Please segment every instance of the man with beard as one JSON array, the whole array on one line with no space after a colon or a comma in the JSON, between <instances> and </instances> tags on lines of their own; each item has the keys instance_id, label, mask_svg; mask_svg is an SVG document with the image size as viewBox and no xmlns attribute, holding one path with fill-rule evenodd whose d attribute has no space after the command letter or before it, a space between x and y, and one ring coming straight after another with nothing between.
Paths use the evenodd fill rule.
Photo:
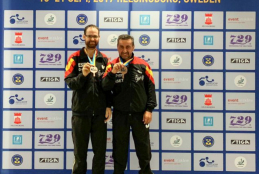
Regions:
<instances>
[{"instance_id":1,"label":"man with beard","mask_svg":"<svg viewBox=\"0 0 259 174\"><path fill-rule=\"evenodd\" d=\"M143 60L133 55L134 45L134 40L132 36L126 34L124 35L120 35L117 41L117 49L119 53L119 57L115 59L107 66L105 74L103 76L103 89L108 91L113 90L113 107L114 107L112 123L113 123L113 147L114 169L114 174L123 174L126 167L129 143L130 126L132 129L132 133L140 168L139 174L153 174L150 167L151 153L149 131L149 124L152 119L152 112L156 105L155 85L152 71L149 65Z\"/></svg>"},{"instance_id":2,"label":"man with beard","mask_svg":"<svg viewBox=\"0 0 259 174\"><path fill-rule=\"evenodd\" d=\"M107 134L107 126L106 122L110 119L111 111L110 92L104 92L102 88L102 77L105 71L108 61L107 56L96 49L99 41L99 28L94 25L87 25L84 30L85 47L71 55L70 56L67 63L65 75L65 81L69 87L69 88L73 90L72 103L72 135L74 146L74 162L72 174L85 174L87 170L87 165L86 161L88 148L89 138L91 136L93 151L94 155L92 169L93 174L104 174L105 166L105 158Z\"/></svg>"}]
</instances>

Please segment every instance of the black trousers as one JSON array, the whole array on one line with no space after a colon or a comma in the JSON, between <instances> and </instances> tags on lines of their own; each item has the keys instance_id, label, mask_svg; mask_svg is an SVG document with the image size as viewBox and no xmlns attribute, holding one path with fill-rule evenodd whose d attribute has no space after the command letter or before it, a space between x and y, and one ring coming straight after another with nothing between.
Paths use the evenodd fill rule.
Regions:
<instances>
[{"instance_id":1,"label":"black trousers","mask_svg":"<svg viewBox=\"0 0 259 174\"><path fill-rule=\"evenodd\" d=\"M150 140L149 133L149 128L146 128L142 121L143 117L143 113L135 114L124 113L116 110L113 113L113 117L112 121L113 125L113 147L114 169L114 174L124 174L125 169L127 164L129 144L130 127L131 125L133 138L135 145L136 152L139 162L140 169L139 174L152 174L150 166L151 154Z\"/></svg>"},{"instance_id":2,"label":"black trousers","mask_svg":"<svg viewBox=\"0 0 259 174\"><path fill-rule=\"evenodd\" d=\"M105 113L102 115L88 116L86 117L72 116L72 135L74 146L74 163L73 167L72 174L85 174L87 170L87 163L86 161L88 148L89 138L91 135L92 146L94 155L93 159L92 172L94 174L104 174L105 168L105 155L106 151L107 129L107 124L104 123L105 117Z\"/></svg>"}]
</instances>

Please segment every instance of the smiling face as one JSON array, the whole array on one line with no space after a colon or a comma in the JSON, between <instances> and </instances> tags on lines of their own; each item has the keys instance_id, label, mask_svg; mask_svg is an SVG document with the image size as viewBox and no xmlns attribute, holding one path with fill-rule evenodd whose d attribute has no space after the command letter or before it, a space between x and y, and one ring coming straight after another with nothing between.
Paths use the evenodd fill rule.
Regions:
<instances>
[{"instance_id":1,"label":"smiling face","mask_svg":"<svg viewBox=\"0 0 259 174\"><path fill-rule=\"evenodd\" d=\"M95 49L97 46L99 42L99 33L98 29L93 27L89 27L86 31L83 37L85 41L86 48L88 48Z\"/></svg>"},{"instance_id":2,"label":"smiling face","mask_svg":"<svg viewBox=\"0 0 259 174\"><path fill-rule=\"evenodd\" d=\"M133 43L131 39L125 39L127 40L121 39L118 42L117 49L121 58L124 58L122 59L127 60L131 58L132 56L133 50L134 52L134 47Z\"/></svg>"}]
</instances>

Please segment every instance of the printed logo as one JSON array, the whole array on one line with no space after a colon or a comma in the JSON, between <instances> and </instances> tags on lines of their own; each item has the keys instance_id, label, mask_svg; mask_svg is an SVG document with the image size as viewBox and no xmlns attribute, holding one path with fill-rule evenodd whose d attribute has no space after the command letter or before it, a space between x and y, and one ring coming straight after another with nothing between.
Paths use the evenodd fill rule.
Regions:
<instances>
[{"instance_id":1,"label":"printed logo","mask_svg":"<svg viewBox=\"0 0 259 174\"><path fill-rule=\"evenodd\" d=\"M212 36L204 36L204 45L214 45L214 37Z\"/></svg>"},{"instance_id":2,"label":"printed logo","mask_svg":"<svg viewBox=\"0 0 259 174\"><path fill-rule=\"evenodd\" d=\"M210 25L214 22L212 22L212 18L213 14L211 13L205 13L205 23L206 25Z\"/></svg>"},{"instance_id":3,"label":"printed logo","mask_svg":"<svg viewBox=\"0 0 259 174\"><path fill-rule=\"evenodd\" d=\"M207 76L203 77L202 76L199 80L199 85L202 86L209 86L207 87L212 86L216 86L219 84L216 82L214 82L214 79L209 80L209 77Z\"/></svg>"},{"instance_id":4,"label":"printed logo","mask_svg":"<svg viewBox=\"0 0 259 174\"><path fill-rule=\"evenodd\" d=\"M186 38L167 38L167 43L186 43Z\"/></svg>"},{"instance_id":5,"label":"printed logo","mask_svg":"<svg viewBox=\"0 0 259 174\"><path fill-rule=\"evenodd\" d=\"M86 15L84 14L79 14L76 18L76 22L80 25L85 25L88 21L88 19Z\"/></svg>"},{"instance_id":6,"label":"printed logo","mask_svg":"<svg viewBox=\"0 0 259 174\"><path fill-rule=\"evenodd\" d=\"M50 13L46 15L45 14L44 20L47 25L54 25L56 23L56 19L57 19L55 15L51 13Z\"/></svg>"},{"instance_id":7,"label":"printed logo","mask_svg":"<svg viewBox=\"0 0 259 174\"><path fill-rule=\"evenodd\" d=\"M39 146L60 146L60 142L61 138L60 134L48 134L46 135L40 134L39 137L40 138L38 144L39 142Z\"/></svg>"},{"instance_id":8,"label":"printed logo","mask_svg":"<svg viewBox=\"0 0 259 174\"><path fill-rule=\"evenodd\" d=\"M209 117L205 116L204 118L203 116L203 125L206 126L213 126L213 120L214 118L213 117Z\"/></svg>"},{"instance_id":9,"label":"printed logo","mask_svg":"<svg viewBox=\"0 0 259 174\"><path fill-rule=\"evenodd\" d=\"M147 46L150 42L151 40L149 36L145 34L144 34L140 36L139 39L139 43L143 46Z\"/></svg>"},{"instance_id":10,"label":"printed logo","mask_svg":"<svg viewBox=\"0 0 259 174\"><path fill-rule=\"evenodd\" d=\"M165 159L163 160L164 164L179 165L183 165L183 163L189 162L189 159Z\"/></svg>"},{"instance_id":11,"label":"printed logo","mask_svg":"<svg viewBox=\"0 0 259 174\"><path fill-rule=\"evenodd\" d=\"M231 63L245 64L250 64L250 58L231 58Z\"/></svg>"},{"instance_id":12,"label":"printed logo","mask_svg":"<svg viewBox=\"0 0 259 174\"><path fill-rule=\"evenodd\" d=\"M11 160L12 164L16 166L20 166L23 162L23 157L21 155L17 154L16 154L12 156Z\"/></svg>"},{"instance_id":13,"label":"printed logo","mask_svg":"<svg viewBox=\"0 0 259 174\"><path fill-rule=\"evenodd\" d=\"M60 61L62 57L61 54L58 53L54 55L55 54L49 53L50 54L45 54L41 53L40 56L41 57L39 63L40 61L40 65L46 64L47 65L53 65L53 64L57 65L61 65L61 62Z\"/></svg>"},{"instance_id":14,"label":"printed logo","mask_svg":"<svg viewBox=\"0 0 259 174\"><path fill-rule=\"evenodd\" d=\"M18 74L13 75L12 79L13 83L17 85L21 85L24 81L24 76L22 74L16 73Z\"/></svg>"},{"instance_id":15,"label":"printed logo","mask_svg":"<svg viewBox=\"0 0 259 174\"><path fill-rule=\"evenodd\" d=\"M229 47L252 47L252 42L251 44L252 38L252 36L250 35L233 35L233 33L230 37L230 42Z\"/></svg>"},{"instance_id":16,"label":"printed logo","mask_svg":"<svg viewBox=\"0 0 259 174\"><path fill-rule=\"evenodd\" d=\"M251 99L242 99L234 98L232 99L228 99L228 104L236 104L241 105L242 104L243 105L249 102L255 102Z\"/></svg>"},{"instance_id":17,"label":"printed logo","mask_svg":"<svg viewBox=\"0 0 259 174\"><path fill-rule=\"evenodd\" d=\"M79 36L74 36L73 39L73 44L76 45L81 44L79 45L84 45L85 44L85 40L83 38L81 34L77 35Z\"/></svg>"},{"instance_id":18,"label":"printed logo","mask_svg":"<svg viewBox=\"0 0 259 174\"><path fill-rule=\"evenodd\" d=\"M150 15L140 15L140 25L150 25Z\"/></svg>"},{"instance_id":19,"label":"printed logo","mask_svg":"<svg viewBox=\"0 0 259 174\"><path fill-rule=\"evenodd\" d=\"M199 161L200 168L201 167L218 167L218 163L217 165L214 160L211 160L210 162L209 157L205 157L207 158L201 158Z\"/></svg>"},{"instance_id":20,"label":"printed logo","mask_svg":"<svg viewBox=\"0 0 259 174\"><path fill-rule=\"evenodd\" d=\"M139 81L143 81L144 79L144 75L140 75L136 74L135 77L135 82L138 83Z\"/></svg>"},{"instance_id":21,"label":"printed logo","mask_svg":"<svg viewBox=\"0 0 259 174\"><path fill-rule=\"evenodd\" d=\"M212 66L214 63L214 57L210 55L207 55L203 57L202 61L205 66Z\"/></svg>"},{"instance_id":22,"label":"printed logo","mask_svg":"<svg viewBox=\"0 0 259 174\"><path fill-rule=\"evenodd\" d=\"M123 22L123 17L104 17L104 22Z\"/></svg>"},{"instance_id":23,"label":"printed logo","mask_svg":"<svg viewBox=\"0 0 259 174\"><path fill-rule=\"evenodd\" d=\"M183 141L181 137L177 135L173 136L172 136L170 140L170 144L174 147L180 147L181 146Z\"/></svg>"},{"instance_id":24,"label":"printed logo","mask_svg":"<svg viewBox=\"0 0 259 174\"><path fill-rule=\"evenodd\" d=\"M163 83L173 83L178 84L182 82L189 81L189 78L163 78Z\"/></svg>"},{"instance_id":25,"label":"printed logo","mask_svg":"<svg viewBox=\"0 0 259 174\"><path fill-rule=\"evenodd\" d=\"M242 18L237 17L235 18L228 18L228 21L227 19L228 23L230 23L243 24L247 22L253 22L254 20L254 18L248 18L250 17Z\"/></svg>"},{"instance_id":26,"label":"printed logo","mask_svg":"<svg viewBox=\"0 0 259 174\"><path fill-rule=\"evenodd\" d=\"M60 82L60 77L40 77L40 81L43 82Z\"/></svg>"},{"instance_id":27,"label":"printed logo","mask_svg":"<svg viewBox=\"0 0 259 174\"><path fill-rule=\"evenodd\" d=\"M241 75L239 75L235 78L234 82L237 87L241 87L240 88L245 86L247 81L245 77Z\"/></svg>"},{"instance_id":28,"label":"printed logo","mask_svg":"<svg viewBox=\"0 0 259 174\"><path fill-rule=\"evenodd\" d=\"M252 128L251 124L250 124L252 121L252 117L250 116L231 116L230 119L231 120L230 123L230 128Z\"/></svg>"},{"instance_id":29,"label":"printed logo","mask_svg":"<svg viewBox=\"0 0 259 174\"><path fill-rule=\"evenodd\" d=\"M108 36L107 40L108 44L112 46L116 46L117 45L117 41L118 37L116 34L112 34Z\"/></svg>"},{"instance_id":30,"label":"printed logo","mask_svg":"<svg viewBox=\"0 0 259 174\"><path fill-rule=\"evenodd\" d=\"M20 32L15 32L15 43L20 44L22 43L22 34L24 33Z\"/></svg>"},{"instance_id":31,"label":"printed logo","mask_svg":"<svg viewBox=\"0 0 259 174\"><path fill-rule=\"evenodd\" d=\"M232 145L250 145L251 144L250 140L240 140L232 139L231 142Z\"/></svg>"},{"instance_id":32,"label":"printed logo","mask_svg":"<svg viewBox=\"0 0 259 174\"><path fill-rule=\"evenodd\" d=\"M166 121L166 123L170 123L181 124L186 124L186 121L188 120L181 118L167 118Z\"/></svg>"},{"instance_id":33,"label":"printed logo","mask_svg":"<svg viewBox=\"0 0 259 174\"><path fill-rule=\"evenodd\" d=\"M54 94L46 94L44 97L44 101L46 105L54 105L56 101L56 98Z\"/></svg>"},{"instance_id":34,"label":"printed logo","mask_svg":"<svg viewBox=\"0 0 259 174\"><path fill-rule=\"evenodd\" d=\"M173 55L170 59L170 63L174 66L180 66L182 63L182 57L179 55Z\"/></svg>"},{"instance_id":35,"label":"printed logo","mask_svg":"<svg viewBox=\"0 0 259 174\"><path fill-rule=\"evenodd\" d=\"M22 98L18 98L18 94L13 95L15 96L10 96L9 99L9 104L23 105L27 104L27 101L22 101L24 100L23 96Z\"/></svg>"},{"instance_id":36,"label":"printed logo","mask_svg":"<svg viewBox=\"0 0 259 174\"><path fill-rule=\"evenodd\" d=\"M13 63L16 64L23 64L23 54L14 54L13 57Z\"/></svg>"},{"instance_id":37,"label":"printed logo","mask_svg":"<svg viewBox=\"0 0 259 174\"><path fill-rule=\"evenodd\" d=\"M105 166L108 167L114 167L114 160L112 156L113 155L106 155L105 160Z\"/></svg>"},{"instance_id":38,"label":"printed logo","mask_svg":"<svg viewBox=\"0 0 259 174\"><path fill-rule=\"evenodd\" d=\"M211 25L212 25L212 13L205 13L205 24L206 26Z\"/></svg>"},{"instance_id":39,"label":"printed logo","mask_svg":"<svg viewBox=\"0 0 259 174\"><path fill-rule=\"evenodd\" d=\"M138 57L148 63L149 65L153 65L155 63L153 62L152 62L150 58L145 58L145 55L141 55L143 56Z\"/></svg>"},{"instance_id":40,"label":"printed logo","mask_svg":"<svg viewBox=\"0 0 259 174\"><path fill-rule=\"evenodd\" d=\"M166 19L166 26L188 26L187 22L188 18L188 15L186 14L179 15L181 14L177 14L171 15L173 14L167 14Z\"/></svg>"},{"instance_id":41,"label":"printed logo","mask_svg":"<svg viewBox=\"0 0 259 174\"><path fill-rule=\"evenodd\" d=\"M10 24L28 24L28 20L24 20L26 19L24 17L21 17L20 19L19 14L15 14L17 15L12 15L10 18Z\"/></svg>"},{"instance_id":42,"label":"printed logo","mask_svg":"<svg viewBox=\"0 0 259 174\"><path fill-rule=\"evenodd\" d=\"M170 95L166 95L166 100L165 104L167 104L164 106L171 107L188 107L187 102L186 104L187 100L187 96L185 95L172 95L174 96Z\"/></svg>"},{"instance_id":43,"label":"printed logo","mask_svg":"<svg viewBox=\"0 0 259 174\"><path fill-rule=\"evenodd\" d=\"M205 104L204 102L205 105L210 106L212 105L212 94L207 94L203 95L205 96Z\"/></svg>"},{"instance_id":44,"label":"printed logo","mask_svg":"<svg viewBox=\"0 0 259 174\"><path fill-rule=\"evenodd\" d=\"M59 117L37 117L36 120L39 124L39 122L42 123L54 123L56 121L60 121L63 119Z\"/></svg>"},{"instance_id":45,"label":"printed logo","mask_svg":"<svg viewBox=\"0 0 259 174\"><path fill-rule=\"evenodd\" d=\"M59 163L59 158L39 158L39 163Z\"/></svg>"},{"instance_id":46,"label":"printed logo","mask_svg":"<svg viewBox=\"0 0 259 174\"><path fill-rule=\"evenodd\" d=\"M235 166L238 168L245 168L247 164L247 162L246 158L245 158L241 156L239 158L238 156L235 160Z\"/></svg>"},{"instance_id":47,"label":"printed logo","mask_svg":"<svg viewBox=\"0 0 259 174\"><path fill-rule=\"evenodd\" d=\"M12 144L15 145L22 145L22 135L13 135L13 139Z\"/></svg>"},{"instance_id":48,"label":"printed logo","mask_svg":"<svg viewBox=\"0 0 259 174\"><path fill-rule=\"evenodd\" d=\"M203 138L202 142L205 147L212 147L214 144L214 138L210 136L207 136Z\"/></svg>"},{"instance_id":49,"label":"printed logo","mask_svg":"<svg viewBox=\"0 0 259 174\"><path fill-rule=\"evenodd\" d=\"M21 124L21 119L22 113L14 113L14 124Z\"/></svg>"}]
</instances>

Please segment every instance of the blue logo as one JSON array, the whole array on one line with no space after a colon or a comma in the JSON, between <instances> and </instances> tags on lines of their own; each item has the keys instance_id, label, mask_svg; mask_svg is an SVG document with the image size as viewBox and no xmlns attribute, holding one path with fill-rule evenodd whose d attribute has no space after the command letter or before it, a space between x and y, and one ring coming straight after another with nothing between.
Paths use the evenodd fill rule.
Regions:
<instances>
[{"instance_id":1,"label":"blue logo","mask_svg":"<svg viewBox=\"0 0 259 174\"><path fill-rule=\"evenodd\" d=\"M84 42L86 40L83 39L81 33L80 35L73 37L73 43L76 45L80 43L80 42Z\"/></svg>"},{"instance_id":2,"label":"blue logo","mask_svg":"<svg viewBox=\"0 0 259 174\"><path fill-rule=\"evenodd\" d=\"M23 157L21 155L17 154L13 155L15 156L12 156L11 160L12 164L16 166L20 166L23 162Z\"/></svg>"},{"instance_id":3,"label":"blue logo","mask_svg":"<svg viewBox=\"0 0 259 174\"><path fill-rule=\"evenodd\" d=\"M22 135L13 135L13 143L12 141L13 145L21 145L22 143Z\"/></svg>"},{"instance_id":4,"label":"blue logo","mask_svg":"<svg viewBox=\"0 0 259 174\"><path fill-rule=\"evenodd\" d=\"M203 117L203 125L206 126L213 126L213 117Z\"/></svg>"},{"instance_id":5,"label":"blue logo","mask_svg":"<svg viewBox=\"0 0 259 174\"><path fill-rule=\"evenodd\" d=\"M23 103L21 102L25 99L23 97L19 99L18 96L18 94L13 95L15 96L10 96L9 99L9 104L14 104L15 102L16 101L18 103ZM16 99L16 100L15 100L15 99Z\"/></svg>"},{"instance_id":6,"label":"blue logo","mask_svg":"<svg viewBox=\"0 0 259 174\"><path fill-rule=\"evenodd\" d=\"M214 82L214 79L210 80L208 80L208 76L204 76L206 77L201 77L199 80L199 85L202 86L203 86L207 83L205 82L209 83L208 86L209 84Z\"/></svg>"},{"instance_id":7,"label":"blue logo","mask_svg":"<svg viewBox=\"0 0 259 174\"><path fill-rule=\"evenodd\" d=\"M10 18L10 22L11 24L15 24L16 20L18 21L22 21L26 18L23 18L25 17L19 18L19 14L15 14L17 15L12 15ZM15 20L15 18L16 18L16 19Z\"/></svg>"},{"instance_id":8,"label":"blue logo","mask_svg":"<svg viewBox=\"0 0 259 174\"><path fill-rule=\"evenodd\" d=\"M214 43L214 37L212 36L204 36L204 45L213 45Z\"/></svg>"},{"instance_id":9,"label":"blue logo","mask_svg":"<svg viewBox=\"0 0 259 174\"><path fill-rule=\"evenodd\" d=\"M13 76L12 80L14 84L19 85L21 85L24 81L24 76L21 74L18 73L14 75Z\"/></svg>"},{"instance_id":10,"label":"blue logo","mask_svg":"<svg viewBox=\"0 0 259 174\"><path fill-rule=\"evenodd\" d=\"M201 158L199 162L199 164L201 167L205 167L206 163L210 165L207 166L211 166L214 162L214 160L210 161L209 162L209 157L205 157L207 158Z\"/></svg>"},{"instance_id":11,"label":"blue logo","mask_svg":"<svg viewBox=\"0 0 259 174\"><path fill-rule=\"evenodd\" d=\"M140 15L140 25L150 25L150 15Z\"/></svg>"},{"instance_id":12,"label":"blue logo","mask_svg":"<svg viewBox=\"0 0 259 174\"><path fill-rule=\"evenodd\" d=\"M214 144L214 140L211 136L207 136L203 138L202 142L205 147L212 147Z\"/></svg>"},{"instance_id":13,"label":"blue logo","mask_svg":"<svg viewBox=\"0 0 259 174\"><path fill-rule=\"evenodd\" d=\"M77 23L80 25L85 25L88 21L88 19L86 15L84 14L79 14L76 18Z\"/></svg>"},{"instance_id":14,"label":"blue logo","mask_svg":"<svg viewBox=\"0 0 259 174\"><path fill-rule=\"evenodd\" d=\"M205 66L212 66L214 63L214 57L211 56L211 55L207 55L203 57L202 61Z\"/></svg>"},{"instance_id":15,"label":"blue logo","mask_svg":"<svg viewBox=\"0 0 259 174\"><path fill-rule=\"evenodd\" d=\"M13 57L13 63L16 64L23 64L23 54L14 54Z\"/></svg>"},{"instance_id":16,"label":"blue logo","mask_svg":"<svg viewBox=\"0 0 259 174\"><path fill-rule=\"evenodd\" d=\"M151 40L149 36L145 34L144 34L140 36L139 39L139 43L143 46L147 46L150 42Z\"/></svg>"}]
</instances>

